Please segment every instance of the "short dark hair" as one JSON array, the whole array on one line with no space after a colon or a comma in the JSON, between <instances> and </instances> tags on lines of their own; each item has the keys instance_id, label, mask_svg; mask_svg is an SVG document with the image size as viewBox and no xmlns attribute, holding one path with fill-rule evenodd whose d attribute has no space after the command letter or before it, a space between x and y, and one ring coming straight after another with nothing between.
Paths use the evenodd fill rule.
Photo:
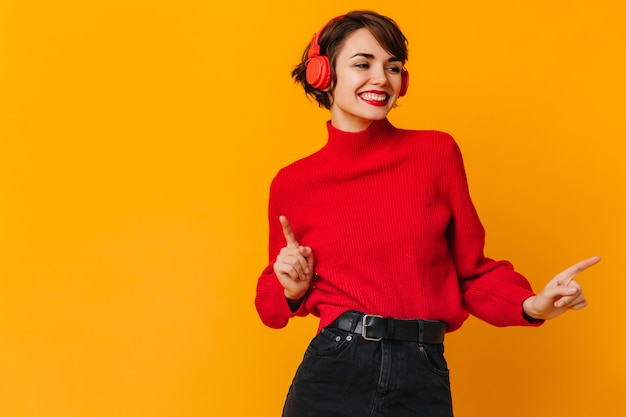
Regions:
<instances>
[{"instance_id":1,"label":"short dark hair","mask_svg":"<svg viewBox=\"0 0 626 417\"><path fill-rule=\"evenodd\" d=\"M363 28L367 29L387 52L404 63L408 58L408 41L397 25L392 19L372 11L363 10L361 11L351 11L342 17L331 20L323 30L319 38L320 54L328 57L331 68L331 82L327 91L314 88L306 80L306 66L310 44L305 49L300 63L296 65L291 74L296 83L302 84L305 93L315 99L320 107L330 109L332 92L336 83L335 66L337 55L344 43L346 37L353 32Z\"/></svg>"}]
</instances>

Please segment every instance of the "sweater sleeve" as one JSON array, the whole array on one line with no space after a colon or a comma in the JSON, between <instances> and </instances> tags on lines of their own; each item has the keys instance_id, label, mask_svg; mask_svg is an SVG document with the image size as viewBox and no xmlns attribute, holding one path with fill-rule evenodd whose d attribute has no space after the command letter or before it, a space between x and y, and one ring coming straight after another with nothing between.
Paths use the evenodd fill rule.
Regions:
<instances>
[{"instance_id":1,"label":"sweater sleeve","mask_svg":"<svg viewBox=\"0 0 626 417\"><path fill-rule=\"evenodd\" d=\"M273 270L273 265L280 251L286 244L285 240L279 220L279 216L285 214L281 212L281 208L280 199L283 194L276 177L271 185L268 211L269 231L269 243L268 247L269 263L267 267L263 270L257 282L255 305L260 318L265 325L272 328L282 328L286 326L290 318L296 316L304 316L308 314L305 306L306 296L297 311L292 311L284 294L284 290Z\"/></svg>"},{"instance_id":2,"label":"sweater sleeve","mask_svg":"<svg viewBox=\"0 0 626 417\"><path fill-rule=\"evenodd\" d=\"M522 314L522 302L534 294L530 284L525 277L515 271L511 263L504 260L497 261L484 256L485 232L470 197L466 174L460 150L455 141L451 140L450 153L444 175L451 213L451 219L446 231L451 251L459 279L463 303L469 313L495 326L526 325L537 325L541 323L526 321Z\"/></svg>"}]
</instances>

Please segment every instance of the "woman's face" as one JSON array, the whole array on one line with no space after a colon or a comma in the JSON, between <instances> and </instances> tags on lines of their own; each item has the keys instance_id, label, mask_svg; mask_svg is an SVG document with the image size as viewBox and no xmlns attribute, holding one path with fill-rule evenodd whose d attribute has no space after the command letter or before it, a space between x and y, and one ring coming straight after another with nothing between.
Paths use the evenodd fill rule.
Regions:
<instances>
[{"instance_id":1,"label":"woman's face","mask_svg":"<svg viewBox=\"0 0 626 417\"><path fill-rule=\"evenodd\" d=\"M331 115L331 123L338 129L345 131L360 131L366 129L373 120L379 120L385 118L396 102L401 88L402 78L402 62L390 54L384 49L367 29L362 28L347 36L342 47L337 55L335 64L336 84L332 92Z\"/></svg>"}]
</instances>

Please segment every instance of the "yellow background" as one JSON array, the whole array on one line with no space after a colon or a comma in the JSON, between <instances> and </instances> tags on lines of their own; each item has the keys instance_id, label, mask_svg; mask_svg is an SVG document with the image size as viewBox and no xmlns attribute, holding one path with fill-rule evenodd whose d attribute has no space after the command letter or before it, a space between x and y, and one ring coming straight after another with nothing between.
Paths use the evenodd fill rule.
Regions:
<instances>
[{"instance_id":1,"label":"yellow background","mask_svg":"<svg viewBox=\"0 0 626 417\"><path fill-rule=\"evenodd\" d=\"M313 32L334 16L356 8L371 8L395 18L410 40L411 89L390 117L397 126L445 130L453 134L463 150L473 196L487 230L487 255L511 260L538 290L551 276L578 260L599 253L604 262L580 277L591 305L585 311L568 314L538 329L494 328L472 318L446 341L457 416L621 416L625 373L624 274L626 118L625 7L621 1L413 1L219 2L188 0L0 0L0 415L4 417L279 416L288 386L317 322L312 318L296 319L280 332L263 327L253 307L256 278L266 263L266 209L268 185L278 168L323 146L327 113L308 101L288 76Z\"/></svg>"}]
</instances>

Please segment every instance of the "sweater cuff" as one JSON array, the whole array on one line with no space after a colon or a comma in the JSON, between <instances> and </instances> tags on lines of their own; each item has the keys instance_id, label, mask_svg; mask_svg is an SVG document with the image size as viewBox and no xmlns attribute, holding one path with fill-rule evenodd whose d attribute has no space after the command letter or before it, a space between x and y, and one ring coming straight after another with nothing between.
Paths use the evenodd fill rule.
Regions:
<instances>
[{"instance_id":1,"label":"sweater cuff","mask_svg":"<svg viewBox=\"0 0 626 417\"><path fill-rule=\"evenodd\" d=\"M289 319L295 316L303 316L307 314L306 306L305 306L307 294L296 311L292 311L284 294L284 289L270 266L261 275L257 284L257 292L255 302L258 313L263 323L272 328L282 328L286 326Z\"/></svg>"}]
</instances>

